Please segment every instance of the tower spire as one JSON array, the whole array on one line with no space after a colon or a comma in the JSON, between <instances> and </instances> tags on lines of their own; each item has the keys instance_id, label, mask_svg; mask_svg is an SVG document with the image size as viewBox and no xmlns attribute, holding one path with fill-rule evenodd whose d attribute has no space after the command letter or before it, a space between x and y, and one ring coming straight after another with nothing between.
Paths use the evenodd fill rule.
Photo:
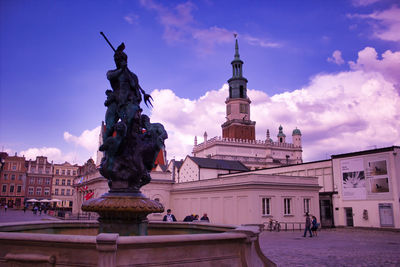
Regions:
<instances>
[{"instance_id":1,"label":"tower spire","mask_svg":"<svg viewBox=\"0 0 400 267\"><path fill-rule=\"evenodd\" d=\"M240 60L239 49L238 45L237 34L234 34L235 40L235 52L234 59L236 60Z\"/></svg>"},{"instance_id":2,"label":"tower spire","mask_svg":"<svg viewBox=\"0 0 400 267\"><path fill-rule=\"evenodd\" d=\"M250 120L250 100L247 96L247 79L243 77L243 70L242 72L243 61L240 59L237 35L235 32L234 36L235 40L235 51L234 58L231 62L232 68L232 77L228 80L229 88L229 96L225 102L226 104L226 115L227 121L222 124L223 138L229 138L249 140L255 140L255 122Z\"/></svg>"}]
</instances>

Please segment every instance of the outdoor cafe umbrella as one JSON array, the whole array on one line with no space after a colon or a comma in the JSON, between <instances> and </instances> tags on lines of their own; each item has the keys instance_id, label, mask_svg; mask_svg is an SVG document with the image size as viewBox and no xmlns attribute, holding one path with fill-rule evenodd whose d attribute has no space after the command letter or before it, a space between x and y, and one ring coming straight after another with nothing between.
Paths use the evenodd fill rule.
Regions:
<instances>
[{"instance_id":1,"label":"outdoor cafe umbrella","mask_svg":"<svg viewBox=\"0 0 400 267\"><path fill-rule=\"evenodd\" d=\"M56 199L52 199L48 202L62 202L62 200Z\"/></svg>"},{"instance_id":2,"label":"outdoor cafe umbrella","mask_svg":"<svg viewBox=\"0 0 400 267\"><path fill-rule=\"evenodd\" d=\"M38 200L36 199L30 199L25 202L38 202Z\"/></svg>"},{"instance_id":3,"label":"outdoor cafe umbrella","mask_svg":"<svg viewBox=\"0 0 400 267\"><path fill-rule=\"evenodd\" d=\"M38 202L44 203L47 203L51 201L47 199L43 199Z\"/></svg>"}]
</instances>

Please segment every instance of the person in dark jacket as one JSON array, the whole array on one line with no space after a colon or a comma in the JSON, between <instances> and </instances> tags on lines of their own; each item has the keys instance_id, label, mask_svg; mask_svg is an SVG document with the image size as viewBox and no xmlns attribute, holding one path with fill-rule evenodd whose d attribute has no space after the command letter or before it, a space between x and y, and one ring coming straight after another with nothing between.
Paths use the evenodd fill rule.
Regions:
<instances>
[{"instance_id":1,"label":"person in dark jacket","mask_svg":"<svg viewBox=\"0 0 400 267\"><path fill-rule=\"evenodd\" d=\"M306 214L306 216L305 229L303 237L306 237L307 230L309 233L310 237L312 237L311 226L311 220L309 215L307 211Z\"/></svg>"},{"instance_id":2,"label":"person in dark jacket","mask_svg":"<svg viewBox=\"0 0 400 267\"><path fill-rule=\"evenodd\" d=\"M209 217L208 219L207 213L204 213L200 220L203 221L210 222Z\"/></svg>"},{"instance_id":3,"label":"person in dark jacket","mask_svg":"<svg viewBox=\"0 0 400 267\"><path fill-rule=\"evenodd\" d=\"M194 218L194 216L193 215L189 215L185 217L183 221L186 222L192 222Z\"/></svg>"},{"instance_id":4,"label":"person in dark jacket","mask_svg":"<svg viewBox=\"0 0 400 267\"><path fill-rule=\"evenodd\" d=\"M167 213L163 218L163 221L172 222L173 222L177 221L174 215L171 213L171 209L169 209L168 208Z\"/></svg>"},{"instance_id":5,"label":"person in dark jacket","mask_svg":"<svg viewBox=\"0 0 400 267\"><path fill-rule=\"evenodd\" d=\"M319 225L315 216L312 216L312 224L311 228L313 235L313 236L317 236L317 232L318 228Z\"/></svg>"}]
</instances>

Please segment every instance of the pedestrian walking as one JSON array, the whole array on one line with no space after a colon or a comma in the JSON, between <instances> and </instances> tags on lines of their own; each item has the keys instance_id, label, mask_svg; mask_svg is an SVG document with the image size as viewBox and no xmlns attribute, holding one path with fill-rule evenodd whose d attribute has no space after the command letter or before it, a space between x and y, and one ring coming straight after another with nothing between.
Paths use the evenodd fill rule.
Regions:
<instances>
[{"instance_id":1,"label":"pedestrian walking","mask_svg":"<svg viewBox=\"0 0 400 267\"><path fill-rule=\"evenodd\" d=\"M311 226L311 220L309 215L307 211L305 216L306 216L305 228L303 237L306 237L307 230L308 231L310 236L308 237L312 237Z\"/></svg>"},{"instance_id":2,"label":"pedestrian walking","mask_svg":"<svg viewBox=\"0 0 400 267\"><path fill-rule=\"evenodd\" d=\"M312 216L312 224L311 229L313 236L317 236L317 232L319 224L317 221L316 217L314 216Z\"/></svg>"},{"instance_id":3,"label":"pedestrian walking","mask_svg":"<svg viewBox=\"0 0 400 267\"><path fill-rule=\"evenodd\" d=\"M26 205L25 205L23 209L25 215L25 213L27 208Z\"/></svg>"},{"instance_id":4,"label":"pedestrian walking","mask_svg":"<svg viewBox=\"0 0 400 267\"><path fill-rule=\"evenodd\" d=\"M7 212L8 207L6 203L4 207L5 208L5 212Z\"/></svg>"}]
</instances>

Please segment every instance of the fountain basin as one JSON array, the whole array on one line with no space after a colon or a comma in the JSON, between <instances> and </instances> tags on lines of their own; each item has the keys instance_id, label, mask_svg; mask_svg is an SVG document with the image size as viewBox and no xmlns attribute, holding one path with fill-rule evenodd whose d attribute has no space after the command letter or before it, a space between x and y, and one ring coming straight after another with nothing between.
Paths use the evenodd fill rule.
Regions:
<instances>
[{"instance_id":1,"label":"fountain basin","mask_svg":"<svg viewBox=\"0 0 400 267\"><path fill-rule=\"evenodd\" d=\"M0 224L0 265L33 266L105 266L109 267L118 266L251 266L275 266L260 250L258 239L260 229L256 226L240 226L220 225L201 223L180 223L150 222L149 228L157 229L155 235L143 236L122 236L112 233L104 233L92 235L85 235L81 233L73 234L60 234L26 233L20 231L49 231L45 229L64 229L92 229L97 229L99 223L91 221L63 221L59 222L49 221L47 222L37 222L11 223ZM194 231L198 234L187 234L187 231ZM172 232L181 234L168 234Z\"/></svg>"}]
</instances>

